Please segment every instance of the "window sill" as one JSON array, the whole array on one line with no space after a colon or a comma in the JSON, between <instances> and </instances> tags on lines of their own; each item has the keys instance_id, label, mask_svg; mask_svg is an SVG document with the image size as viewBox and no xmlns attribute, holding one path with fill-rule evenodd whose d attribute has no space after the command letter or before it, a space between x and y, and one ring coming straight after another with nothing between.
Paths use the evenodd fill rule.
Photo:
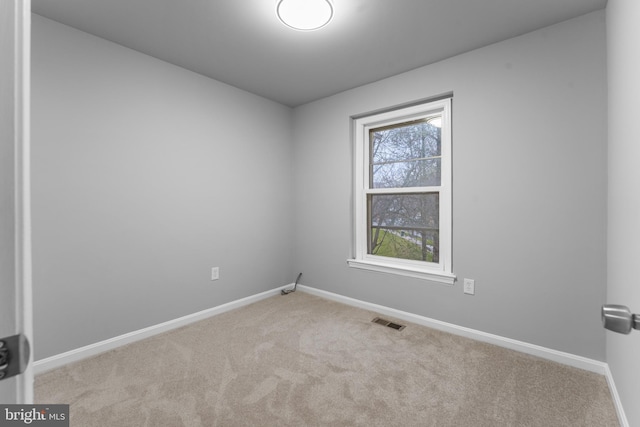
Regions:
<instances>
[{"instance_id":1,"label":"window sill","mask_svg":"<svg viewBox=\"0 0 640 427\"><path fill-rule=\"evenodd\" d=\"M346 261L350 267L385 273L393 274L410 277L437 282L449 285L453 285L456 279L454 274L439 271L419 269L409 267L362 260L350 259Z\"/></svg>"}]
</instances>

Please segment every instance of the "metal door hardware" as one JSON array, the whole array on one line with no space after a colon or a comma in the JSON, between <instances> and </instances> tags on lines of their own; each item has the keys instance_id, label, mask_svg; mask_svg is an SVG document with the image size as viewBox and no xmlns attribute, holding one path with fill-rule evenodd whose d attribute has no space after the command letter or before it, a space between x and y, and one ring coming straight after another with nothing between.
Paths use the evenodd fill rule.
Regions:
<instances>
[{"instance_id":1,"label":"metal door hardware","mask_svg":"<svg viewBox=\"0 0 640 427\"><path fill-rule=\"evenodd\" d=\"M636 314L632 314L629 308L625 306L612 304L602 305L602 317L603 325L605 328L618 333L629 334L632 329L640 329L640 317Z\"/></svg>"},{"instance_id":2,"label":"metal door hardware","mask_svg":"<svg viewBox=\"0 0 640 427\"><path fill-rule=\"evenodd\" d=\"M12 377L23 373L28 364L30 353L30 348L29 343L24 335L20 334L0 339L0 380Z\"/></svg>"}]
</instances>

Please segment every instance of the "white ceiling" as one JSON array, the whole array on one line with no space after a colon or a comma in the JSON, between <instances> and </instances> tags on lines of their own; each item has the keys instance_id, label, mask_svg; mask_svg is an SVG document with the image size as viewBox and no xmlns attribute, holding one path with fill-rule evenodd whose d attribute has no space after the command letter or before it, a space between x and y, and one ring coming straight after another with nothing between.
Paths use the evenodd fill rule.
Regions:
<instances>
[{"instance_id":1,"label":"white ceiling","mask_svg":"<svg viewBox=\"0 0 640 427\"><path fill-rule=\"evenodd\" d=\"M605 8L607 0L333 0L335 11L334 20L323 29L311 32L299 32L286 27L275 18L275 0L32 0L32 8L35 13L286 105L295 106L378 80L593 11Z\"/></svg>"}]
</instances>

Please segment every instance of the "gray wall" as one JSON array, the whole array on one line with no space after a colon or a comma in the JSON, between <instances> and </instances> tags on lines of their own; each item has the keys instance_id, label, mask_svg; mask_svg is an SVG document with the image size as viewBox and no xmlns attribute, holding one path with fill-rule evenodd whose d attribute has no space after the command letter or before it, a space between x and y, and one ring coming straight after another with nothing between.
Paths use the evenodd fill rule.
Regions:
<instances>
[{"instance_id":1,"label":"gray wall","mask_svg":"<svg viewBox=\"0 0 640 427\"><path fill-rule=\"evenodd\" d=\"M290 283L291 257L291 109L35 15L33 21L33 77L32 81L34 286L36 360ZM220 281L209 281L212 266L220 266Z\"/></svg>"},{"instance_id":2,"label":"gray wall","mask_svg":"<svg viewBox=\"0 0 640 427\"><path fill-rule=\"evenodd\" d=\"M607 30L609 117L608 188L608 253L607 302L627 305L636 313L640 312L640 288L637 275L638 256L640 252L640 169L637 164L640 157L640 122L638 118L638 101L640 97L640 58L638 54L638 41L640 37L640 2L620 0L609 0L607 7ZM640 370L637 365L638 355L640 351L640 331L628 336L607 332L606 355L630 426L640 426L640 407L637 403L637 396L640 389Z\"/></svg>"},{"instance_id":3,"label":"gray wall","mask_svg":"<svg viewBox=\"0 0 640 427\"><path fill-rule=\"evenodd\" d=\"M295 216L295 267L304 273L303 283L317 288L495 334L599 360L605 360L605 339L599 316L605 296L606 260L606 65L604 11L600 11L296 108L294 112ZM345 264L352 252L352 148L350 116L453 91L453 264L459 280L453 287L416 279L352 269ZM463 295L461 283L463 277L476 279L476 296Z\"/></svg>"}]
</instances>

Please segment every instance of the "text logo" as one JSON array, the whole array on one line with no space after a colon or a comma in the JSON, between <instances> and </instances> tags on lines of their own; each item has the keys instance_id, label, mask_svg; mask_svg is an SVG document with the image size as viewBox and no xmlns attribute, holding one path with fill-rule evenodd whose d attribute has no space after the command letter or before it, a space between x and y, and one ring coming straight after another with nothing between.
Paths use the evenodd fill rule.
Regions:
<instances>
[{"instance_id":1,"label":"text logo","mask_svg":"<svg viewBox=\"0 0 640 427\"><path fill-rule=\"evenodd\" d=\"M0 427L21 426L54 427L69 427L69 405L65 404L54 404L50 405L0 405Z\"/></svg>"}]
</instances>

